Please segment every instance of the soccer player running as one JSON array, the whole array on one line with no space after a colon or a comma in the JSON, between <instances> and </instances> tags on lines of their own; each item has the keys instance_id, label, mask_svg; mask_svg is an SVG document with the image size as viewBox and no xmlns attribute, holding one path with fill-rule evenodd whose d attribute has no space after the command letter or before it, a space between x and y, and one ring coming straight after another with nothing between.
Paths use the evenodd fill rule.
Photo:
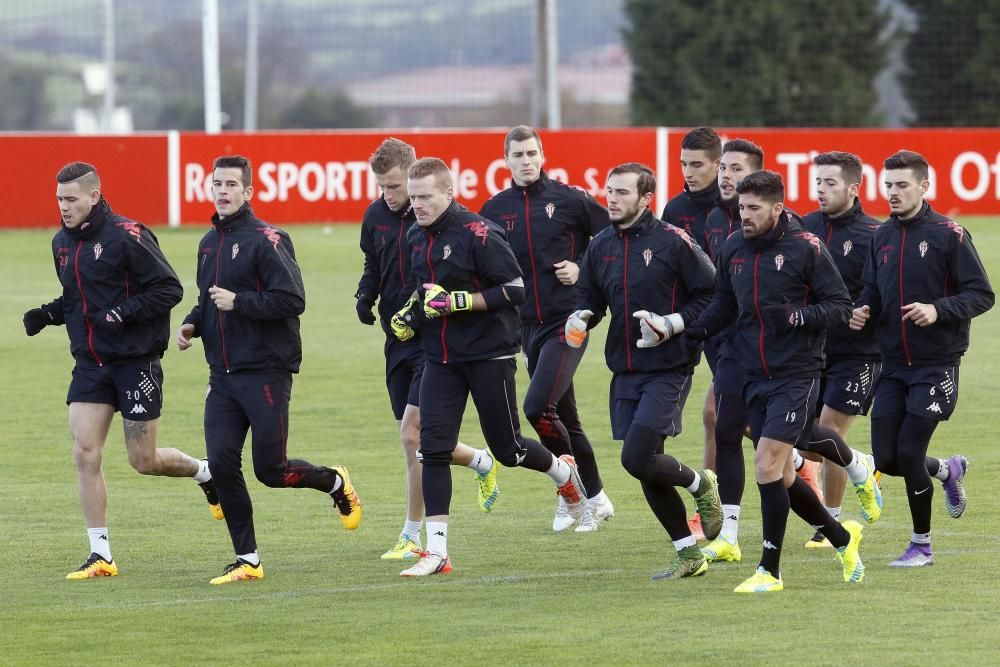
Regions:
<instances>
[{"instance_id":1,"label":"soccer player running","mask_svg":"<svg viewBox=\"0 0 1000 667\"><path fill-rule=\"evenodd\" d=\"M721 139L714 129L707 127L697 127L688 132L681 142L680 162L684 179L684 189L668 201L662 212L662 220L685 230L711 258L712 235L708 223L708 216L718 203L720 192L718 179L723 148ZM704 429L704 443L703 464L705 468L716 470L716 444L715 440L716 408L714 384L710 384L705 397L702 414ZM705 341L704 354L714 375L716 367L718 350L718 337ZM695 514L688 522L695 539L704 539L700 514Z\"/></svg>"},{"instance_id":2,"label":"soccer player running","mask_svg":"<svg viewBox=\"0 0 1000 667\"><path fill-rule=\"evenodd\" d=\"M520 435L514 378L519 340L517 306L525 301L524 288L518 263L500 228L494 223L468 211L453 200L453 184L447 164L435 157L417 160L408 171L408 194L418 224L408 230L412 271L418 287L416 297L396 316L418 328L426 360L420 391L420 454L424 466L422 483L427 524L427 548L417 563L400 573L403 577L417 577L452 572L447 546L448 520L452 490L450 466L465 408L470 393L478 411L483 434L494 457L504 466L520 466L549 474L572 510L587 500L575 463L567 456L557 458L536 441Z\"/></svg>"},{"instance_id":3,"label":"soccer player running","mask_svg":"<svg viewBox=\"0 0 1000 667\"><path fill-rule=\"evenodd\" d=\"M923 155L903 149L884 160L885 182L891 217L875 231L863 276L864 285L849 324L856 331L874 327L884 365L876 389L871 417L872 445L877 469L885 474L904 477L913 528L910 544L889 567L920 567L933 564L930 530L931 524L932 476L942 481L947 511L954 519L962 516L968 506L963 481L969 462L961 455L942 460L925 456L938 423L949 418L957 405L960 361L969 344L970 320L991 309L995 301L994 292L968 231L950 219L935 212L925 200L929 182L929 166Z\"/></svg>"},{"instance_id":4,"label":"soccer player running","mask_svg":"<svg viewBox=\"0 0 1000 667\"><path fill-rule=\"evenodd\" d=\"M60 298L24 313L23 322L27 336L34 336L48 325L65 325L75 363L67 398L69 421L78 480L78 490L91 553L81 567L67 575L66 579L85 579L119 574L112 555L106 517L107 489L102 467L103 450L115 411L122 413L128 461L139 474L194 478L202 488L215 518L223 518L208 465L173 448L157 448L157 434L163 399L161 359L169 341L169 311L182 300L183 288L159 247L155 235L142 224L115 213L101 194L101 181L94 166L80 161L65 165L57 174L56 198L61 212L61 228L51 241L56 274L63 288Z\"/></svg>"},{"instance_id":5,"label":"soccer player running","mask_svg":"<svg viewBox=\"0 0 1000 667\"><path fill-rule=\"evenodd\" d=\"M718 332L734 320L738 323L731 342L742 361L747 381L743 390L752 438L756 446L755 475L761 495L763 553L756 573L734 589L738 593L781 591L780 557L789 508L820 531L836 546L845 582L861 582L865 571L859 555L862 526L851 520L842 525L833 519L804 480L792 468L792 449L809 435L823 361L825 329L850 317L849 295L822 241L791 222L783 207L784 189L780 174L762 170L744 178L737 187L743 230L727 239L719 254L715 297L700 318L688 326L688 336L697 340Z\"/></svg>"},{"instance_id":6,"label":"soccer player running","mask_svg":"<svg viewBox=\"0 0 1000 667\"><path fill-rule=\"evenodd\" d=\"M581 190L550 179L542 168L545 159L540 138L533 128L518 125L507 133L504 142L504 157L512 177L512 185L486 202L479 214L505 226L508 240L517 258L524 278L525 300L520 306L521 338L530 379L524 402L524 412L543 445L556 456L571 455L576 463L588 495L587 503L578 512L570 513L563 497L557 494L557 508L552 526L554 531L565 531L579 521L576 532L593 532L600 524L614 515L613 505L605 493L592 446L581 424L576 405L573 377L585 351L585 345L577 348L567 345L563 330L567 317L574 310L579 264L592 236L609 225L607 211L591 197Z\"/></svg>"},{"instance_id":7,"label":"soccer player running","mask_svg":"<svg viewBox=\"0 0 1000 667\"><path fill-rule=\"evenodd\" d=\"M385 560L414 559L421 549L420 533L423 521L422 467L417 457L420 436L419 391L424 365L424 357L419 338L411 333L407 340L400 340L393 332L392 317L411 297L416 288L410 268L411 254L405 235L416 220L408 199L406 172L416 159L413 147L397 138L388 138L375 150L369 162L383 196L370 204L363 217L360 243L364 256L364 270L355 296L358 317L363 324L374 325L376 318L371 309L378 300L379 321L385 334L386 382L392 409L397 421L406 463L407 509L404 527L395 545L380 557ZM491 512L500 493L496 478L497 465L486 450L476 450L459 442L453 454L453 462L472 468L479 486L479 505L484 512Z\"/></svg>"},{"instance_id":8,"label":"soccer player running","mask_svg":"<svg viewBox=\"0 0 1000 667\"><path fill-rule=\"evenodd\" d=\"M313 488L331 496L346 529L355 530L361 521L361 505L344 466L320 467L301 459L287 459L288 407L291 396L292 374L298 372L302 354L298 320L305 307L304 287L291 240L285 232L255 217L249 203L253 194L251 161L240 155L218 157L213 164L212 190L216 212L211 219L213 228L200 240L197 267L198 302L176 333L176 344L181 351L191 348L194 337L201 337L210 372L205 402L204 427L209 466L213 474L237 560L225 567L223 574L210 580L211 585L263 578L264 572L257 549L251 501L242 472L242 452L248 429L251 433L254 472L261 482L271 488Z\"/></svg>"},{"instance_id":9,"label":"soccer player running","mask_svg":"<svg viewBox=\"0 0 1000 667\"><path fill-rule=\"evenodd\" d=\"M581 346L589 332L610 308L611 318L605 349L606 362L613 375L610 390L612 437L624 441L621 455L622 467L640 482L648 505L672 540L676 553L668 567L652 579L676 579L704 575L708 566L686 522L684 503L674 487L683 487L693 495L702 517L705 533L717 537L722 518L715 476L711 469L695 472L664 451L665 437L680 435L682 414L702 345L680 336L686 323L697 317L713 295L714 270L708 258L687 233L656 218L648 207L655 193L655 178L648 166L628 162L612 169L607 180L608 213L613 225L594 237L583 260L578 287L578 308L565 323L566 341Z\"/></svg>"},{"instance_id":10,"label":"soccer player running","mask_svg":"<svg viewBox=\"0 0 1000 667\"><path fill-rule=\"evenodd\" d=\"M817 195L820 209L803 217L803 227L825 243L852 299L860 295L865 262L871 247L872 237L880 221L865 214L858 196L862 178L862 161L852 153L833 151L815 155ZM857 415L867 414L872 402L872 391L882 367L873 327L856 333L845 323L838 323L828 329L825 352L826 362L821 382L818 426L835 431L825 433L828 440L845 439ZM879 518L882 507L881 493L873 477L874 463L871 458L852 449L838 448L850 457L844 462L832 451L833 459L823 458L823 497L826 508L833 518L840 520L845 484L849 479L861 503L862 516L870 524ZM805 547L830 547L829 542L818 530Z\"/></svg>"}]
</instances>

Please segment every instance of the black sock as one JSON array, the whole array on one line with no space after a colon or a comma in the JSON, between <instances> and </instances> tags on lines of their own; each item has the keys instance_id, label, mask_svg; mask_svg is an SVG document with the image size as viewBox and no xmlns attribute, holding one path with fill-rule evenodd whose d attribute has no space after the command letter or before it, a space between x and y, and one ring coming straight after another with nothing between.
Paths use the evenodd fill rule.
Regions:
<instances>
[{"instance_id":1,"label":"black sock","mask_svg":"<svg viewBox=\"0 0 1000 667\"><path fill-rule=\"evenodd\" d=\"M913 532L918 534L929 533L931 529L932 499L934 492L933 483L928 470L931 466L926 456L930 440L939 422L911 414L907 414L900 429L898 455L899 466L905 480L907 495L913 526Z\"/></svg>"},{"instance_id":2,"label":"black sock","mask_svg":"<svg viewBox=\"0 0 1000 667\"><path fill-rule=\"evenodd\" d=\"M742 449L743 433L746 421L746 409L741 397L733 394L723 394L716 397L717 414L715 434L716 444L716 468L721 503L727 505L740 505L744 489L745 479L745 467L744 454Z\"/></svg>"},{"instance_id":3,"label":"black sock","mask_svg":"<svg viewBox=\"0 0 1000 667\"><path fill-rule=\"evenodd\" d=\"M773 482L764 484L758 484L761 500L763 547L761 559L759 565L776 578L781 578L779 574L781 551L789 510L789 495L782 479Z\"/></svg>"},{"instance_id":4,"label":"black sock","mask_svg":"<svg viewBox=\"0 0 1000 667\"><path fill-rule=\"evenodd\" d=\"M820 501L809 485L800 477L796 476L792 485L788 490L790 508L800 517L825 536L834 547L846 546L850 540L850 536L847 532L830 514Z\"/></svg>"}]
</instances>

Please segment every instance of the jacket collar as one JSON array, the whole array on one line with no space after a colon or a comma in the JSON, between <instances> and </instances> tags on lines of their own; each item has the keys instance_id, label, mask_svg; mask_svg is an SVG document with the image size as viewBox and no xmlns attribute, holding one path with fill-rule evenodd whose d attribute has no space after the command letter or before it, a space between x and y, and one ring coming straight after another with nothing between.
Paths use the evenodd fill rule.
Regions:
<instances>
[{"instance_id":1,"label":"jacket collar","mask_svg":"<svg viewBox=\"0 0 1000 667\"><path fill-rule=\"evenodd\" d=\"M408 218L413 219L412 210L412 206L408 204L395 211L392 210L381 196L379 200L384 208L386 214L391 217L404 221Z\"/></svg>"},{"instance_id":2,"label":"jacket collar","mask_svg":"<svg viewBox=\"0 0 1000 667\"><path fill-rule=\"evenodd\" d=\"M751 239L744 238L745 243L756 252L760 252L768 249L772 247L780 241L788 230L790 225L790 221L786 212L782 211L774 227L762 236Z\"/></svg>"},{"instance_id":3,"label":"jacket collar","mask_svg":"<svg viewBox=\"0 0 1000 667\"><path fill-rule=\"evenodd\" d=\"M631 225L624 229L620 228L617 224L614 225L616 234L618 237L628 236L633 238L662 223L659 219L654 216L651 210L647 208L645 212Z\"/></svg>"},{"instance_id":4,"label":"jacket collar","mask_svg":"<svg viewBox=\"0 0 1000 667\"><path fill-rule=\"evenodd\" d=\"M450 226L460 212L466 209L456 201L453 200L449 206L445 210L433 223L423 228L427 233L436 234L444 230Z\"/></svg>"},{"instance_id":5,"label":"jacket collar","mask_svg":"<svg viewBox=\"0 0 1000 667\"><path fill-rule=\"evenodd\" d=\"M699 191L695 192L691 191L687 183L683 186L690 199L700 208L709 209L713 207L719 198L720 194L720 188L716 179L711 185Z\"/></svg>"},{"instance_id":6,"label":"jacket collar","mask_svg":"<svg viewBox=\"0 0 1000 667\"><path fill-rule=\"evenodd\" d=\"M910 227L923 221L931 215L933 211L930 205L927 201L924 201L918 213L911 218L904 221L900 219L895 215L890 216L890 221L894 224L898 226Z\"/></svg>"},{"instance_id":7,"label":"jacket collar","mask_svg":"<svg viewBox=\"0 0 1000 667\"><path fill-rule=\"evenodd\" d=\"M853 205L845 212L837 216L829 216L824 213L822 215L824 222L832 226L839 227L846 226L861 216L864 212L859 198L855 197Z\"/></svg>"},{"instance_id":8,"label":"jacket collar","mask_svg":"<svg viewBox=\"0 0 1000 667\"><path fill-rule=\"evenodd\" d=\"M211 221L217 231L226 233L231 232L250 223L255 217L250 207L249 202L245 202L237 212L232 215L220 220L218 213L213 214Z\"/></svg>"},{"instance_id":9,"label":"jacket collar","mask_svg":"<svg viewBox=\"0 0 1000 667\"><path fill-rule=\"evenodd\" d=\"M539 178L530 184L523 186L518 185L512 181L512 187L520 192L531 196L535 196L546 190L551 183L551 179L547 175L544 170L540 170L539 174Z\"/></svg>"},{"instance_id":10,"label":"jacket collar","mask_svg":"<svg viewBox=\"0 0 1000 667\"><path fill-rule=\"evenodd\" d=\"M105 222L113 213L108 203L102 196L96 205L95 204L87 218L78 226L74 228L67 227L61 220L62 227L70 238L77 240L83 240L91 238L103 227Z\"/></svg>"}]
</instances>

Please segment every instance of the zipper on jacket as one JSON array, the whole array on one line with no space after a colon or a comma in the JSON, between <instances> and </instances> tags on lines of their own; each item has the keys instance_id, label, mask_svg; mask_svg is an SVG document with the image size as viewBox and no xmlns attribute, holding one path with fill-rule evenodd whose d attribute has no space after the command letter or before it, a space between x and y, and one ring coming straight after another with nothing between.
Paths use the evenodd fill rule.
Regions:
<instances>
[{"instance_id":1,"label":"zipper on jacket","mask_svg":"<svg viewBox=\"0 0 1000 667\"><path fill-rule=\"evenodd\" d=\"M430 276L431 283L436 283L433 266L431 260L431 251L433 247L434 239L433 234L428 231L428 245L426 253L426 260ZM447 349L445 334L446 330L447 318L442 316L441 321L442 325L440 337L443 354L442 355L442 363L447 363L448 350Z\"/></svg>"},{"instance_id":2,"label":"zipper on jacket","mask_svg":"<svg viewBox=\"0 0 1000 667\"><path fill-rule=\"evenodd\" d=\"M92 324L87 316L87 303L79 271L79 255L82 245L82 241L78 241L78 244L74 260L74 270L82 305L83 318L87 330L88 344L91 354L99 366L103 366L103 362L98 356L94 347L93 338L93 328Z\"/></svg>"},{"instance_id":3,"label":"zipper on jacket","mask_svg":"<svg viewBox=\"0 0 1000 667\"><path fill-rule=\"evenodd\" d=\"M627 369L631 373L631 338L629 330L629 322L630 316L628 298L628 274L629 252L629 242L627 232L624 235L624 261L623 280L624 302L625 342Z\"/></svg>"},{"instance_id":4,"label":"zipper on jacket","mask_svg":"<svg viewBox=\"0 0 1000 667\"><path fill-rule=\"evenodd\" d=\"M758 252L755 256L753 280L753 302L759 325L759 352L764 373L768 378L772 377L767 367L764 342L764 326L759 306L758 297L758 268L760 255Z\"/></svg>"},{"instance_id":5,"label":"zipper on jacket","mask_svg":"<svg viewBox=\"0 0 1000 667\"><path fill-rule=\"evenodd\" d=\"M902 308L904 304L903 279L903 261L906 238L906 227L900 224L902 231L899 252L898 270L899 292L900 324L903 348L906 364L911 366L911 359L906 332L906 321L902 319Z\"/></svg>"},{"instance_id":6,"label":"zipper on jacket","mask_svg":"<svg viewBox=\"0 0 1000 667\"><path fill-rule=\"evenodd\" d=\"M533 252L531 228L530 217L530 199L526 190L524 193L525 205L525 211L526 231L528 246L529 258L532 274L532 284L536 310L536 316L539 324L543 323L540 306L538 287L538 275L535 264L535 257Z\"/></svg>"},{"instance_id":7,"label":"zipper on jacket","mask_svg":"<svg viewBox=\"0 0 1000 667\"><path fill-rule=\"evenodd\" d=\"M226 345L224 326L223 312L217 308L217 323L220 335L220 345L225 369L228 374L230 370ZM215 285L218 286L220 273L220 264L223 246L225 241L224 232L220 231L220 242L217 253L216 264Z\"/></svg>"}]
</instances>

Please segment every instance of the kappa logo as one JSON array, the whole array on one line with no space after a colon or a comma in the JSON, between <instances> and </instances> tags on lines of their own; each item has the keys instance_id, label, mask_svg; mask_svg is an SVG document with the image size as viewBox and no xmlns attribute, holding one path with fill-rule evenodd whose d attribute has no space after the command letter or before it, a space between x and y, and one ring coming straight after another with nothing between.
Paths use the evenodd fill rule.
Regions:
<instances>
[{"instance_id":1,"label":"kappa logo","mask_svg":"<svg viewBox=\"0 0 1000 667\"><path fill-rule=\"evenodd\" d=\"M271 243L274 249L276 250L280 241L280 236L276 228L269 226L258 227L259 231L264 234Z\"/></svg>"},{"instance_id":2,"label":"kappa logo","mask_svg":"<svg viewBox=\"0 0 1000 667\"><path fill-rule=\"evenodd\" d=\"M99 259L103 251L103 247L101 243L97 241L93 247L94 257L95 261Z\"/></svg>"},{"instance_id":3,"label":"kappa logo","mask_svg":"<svg viewBox=\"0 0 1000 667\"><path fill-rule=\"evenodd\" d=\"M858 401L853 399L851 399L846 402L849 406L860 408L862 404Z\"/></svg>"},{"instance_id":4,"label":"kappa logo","mask_svg":"<svg viewBox=\"0 0 1000 667\"><path fill-rule=\"evenodd\" d=\"M142 414L147 412L143 405L139 404L134 404L129 414Z\"/></svg>"},{"instance_id":5,"label":"kappa logo","mask_svg":"<svg viewBox=\"0 0 1000 667\"><path fill-rule=\"evenodd\" d=\"M942 413L942 410L938 402L934 401L927 407L927 411L929 411L938 414Z\"/></svg>"},{"instance_id":6,"label":"kappa logo","mask_svg":"<svg viewBox=\"0 0 1000 667\"><path fill-rule=\"evenodd\" d=\"M653 255L651 249L647 248L642 252L642 256L646 267L650 265Z\"/></svg>"},{"instance_id":7,"label":"kappa logo","mask_svg":"<svg viewBox=\"0 0 1000 667\"><path fill-rule=\"evenodd\" d=\"M763 547L766 549L773 550L777 550L777 546L772 543L768 540L764 540L763 543Z\"/></svg>"},{"instance_id":8,"label":"kappa logo","mask_svg":"<svg viewBox=\"0 0 1000 667\"><path fill-rule=\"evenodd\" d=\"M141 243L142 239L141 234L141 228L138 222L130 221L128 222L122 222L116 223L116 226L121 227L130 235L137 239L137 242Z\"/></svg>"},{"instance_id":9,"label":"kappa logo","mask_svg":"<svg viewBox=\"0 0 1000 667\"><path fill-rule=\"evenodd\" d=\"M776 270L780 272L782 269L785 259L783 255L779 253L779 254L775 256L774 260L776 268Z\"/></svg>"},{"instance_id":10,"label":"kappa logo","mask_svg":"<svg viewBox=\"0 0 1000 667\"><path fill-rule=\"evenodd\" d=\"M853 242L849 239L843 242L843 256L847 256L851 251L853 247Z\"/></svg>"},{"instance_id":11,"label":"kappa logo","mask_svg":"<svg viewBox=\"0 0 1000 667\"><path fill-rule=\"evenodd\" d=\"M443 259L448 259L452 251L450 244L446 244L443 248Z\"/></svg>"},{"instance_id":12,"label":"kappa logo","mask_svg":"<svg viewBox=\"0 0 1000 667\"><path fill-rule=\"evenodd\" d=\"M550 201L545 207L545 211L549 219L552 219L556 209L555 205Z\"/></svg>"},{"instance_id":13,"label":"kappa logo","mask_svg":"<svg viewBox=\"0 0 1000 667\"><path fill-rule=\"evenodd\" d=\"M231 250L231 259L233 259L234 260L237 256L239 252L239 245L238 243L234 243Z\"/></svg>"},{"instance_id":14,"label":"kappa logo","mask_svg":"<svg viewBox=\"0 0 1000 667\"><path fill-rule=\"evenodd\" d=\"M489 228L483 221L478 220L465 224L464 227L472 232L476 237L481 239L481 244L485 247L488 238Z\"/></svg>"},{"instance_id":15,"label":"kappa logo","mask_svg":"<svg viewBox=\"0 0 1000 667\"><path fill-rule=\"evenodd\" d=\"M921 258L924 258L927 252L929 246L926 240L922 240L918 246L919 253Z\"/></svg>"}]
</instances>

